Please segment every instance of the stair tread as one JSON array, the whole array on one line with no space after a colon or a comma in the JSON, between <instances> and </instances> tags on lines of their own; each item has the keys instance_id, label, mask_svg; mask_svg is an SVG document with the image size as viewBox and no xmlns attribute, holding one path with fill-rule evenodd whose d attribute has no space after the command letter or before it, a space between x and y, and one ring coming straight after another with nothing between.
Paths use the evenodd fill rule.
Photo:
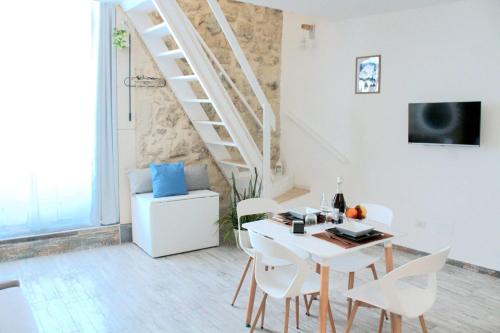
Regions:
<instances>
[{"instance_id":1,"label":"stair tread","mask_svg":"<svg viewBox=\"0 0 500 333\"><path fill-rule=\"evenodd\" d=\"M176 80L193 81L198 79L198 77L194 74L190 75L185 75L169 77L168 79L171 80Z\"/></svg>"},{"instance_id":2,"label":"stair tread","mask_svg":"<svg viewBox=\"0 0 500 333\"><path fill-rule=\"evenodd\" d=\"M142 32L143 35L153 35L164 36L169 34L170 32L166 23L164 22L157 25L151 27L147 29Z\"/></svg>"},{"instance_id":3,"label":"stair tread","mask_svg":"<svg viewBox=\"0 0 500 333\"><path fill-rule=\"evenodd\" d=\"M233 142L229 141L224 141L220 140L222 141L207 141L207 144L221 145L228 146L237 147L237 144Z\"/></svg>"},{"instance_id":4,"label":"stair tread","mask_svg":"<svg viewBox=\"0 0 500 333\"><path fill-rule=\"evenodd\" d=\"M184 52L180 49L174 49L176 50L171 50L159 53L158 55L157 53L157 57L167 57L176 59L183 58L184 58Z\"/></svg>"},{"instance_id":5,"label":"stair tread","mask_svg":"<svg viewBox=\"0 0 500 333\"><path fill-rule=\"evenodd\" d=\"M203 120L199 121L195 121L195 123L205 125L221 126L225 126L226 125L222 122L218 121L208 121Z\"/></svg>"},{"instance_id":6,"label":"stair tread","mask_svg":"<svg viewBox=\"0 0 500 333\"><path fill-rule=\"evenodd\" d=\"M220 162L223 163L240 167L249 168L250 168L243 160L239 159L225 159Z\"/></svg>"},{"instance_id":7,"label":"stair tread","mask_svg":"<svg viewBox=\"0 0 500 333\"><path fill-rule=\"evenodd\" d=\"M209 99L182 99L182 101L192 103L211 103L211 100Z\"/></svg>"},{"instance_id":8,"label":"stair tread","mask_svg":"<svg viewBox=\"0 0 500 333\"><path fill-rule=\"evenodd\" d=\"M279 203L281 203L286 202L306 194L310 192L310 190L308 189L303 188L295 186L278 196L273 199Z\"/></svg>"},{"instance_id":9,"label":"stair tread","mask_svg":"<svg viewBox=\"0 0 500 333\"><path fill-rule=\"evenodd\" d=\"M122 9L126 12L131 11L138 11L147 12L152 11L156 8L151 0L126 0L121 3L121 5Z\"/></svg>"}]
</instances>

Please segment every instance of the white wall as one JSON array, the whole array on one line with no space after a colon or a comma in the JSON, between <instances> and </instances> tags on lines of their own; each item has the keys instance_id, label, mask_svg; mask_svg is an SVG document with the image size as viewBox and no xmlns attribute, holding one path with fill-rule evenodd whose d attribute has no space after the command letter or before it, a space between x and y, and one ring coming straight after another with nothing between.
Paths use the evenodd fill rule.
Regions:
<instances>
[{"instance_id":1,"label":"white wall","mask_svg":"<svg viewBox=\"0 0 500 333\"><path fill-rule=\"evenodd\" d=\"M314 204L319 204L320 193L335 191L335 178L341 174L346 179L345 190L349 204L362 201L383 203L394 210L396 228L409 234L399 243L429 252L449 240L453 245L452 258L494 269L500 270L500 22L500 1L467 0L455 3L336 22L332 22L286 13L284 18L282 70L282 152L298 183L312 186ZM483 103L481 148L419 146L407 144L407 106L409 102L464 101L480 99ZM375 95L354 95L354 80L355 56L382 54L381 94ZM311 127L316 129L349 158L349 163L343 164L329 154L284 115L287 111L295 114ZM300 23L316 23L316 39L302 47Z\"/></svg>"}]
</instances>

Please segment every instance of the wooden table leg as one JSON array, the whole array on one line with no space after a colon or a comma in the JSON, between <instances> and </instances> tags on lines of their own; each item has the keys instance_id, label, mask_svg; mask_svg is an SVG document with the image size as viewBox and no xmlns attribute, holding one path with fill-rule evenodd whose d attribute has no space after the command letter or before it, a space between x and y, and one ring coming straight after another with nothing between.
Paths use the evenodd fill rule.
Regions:
<instances>
[{"instance_id":1,"label":"wooden table leg","mask_svg":"<svg viewBox=\"0 0 500 333\"><path fill-rule=\"evenodd\" d=\"M246 318L245 322L247 327L250 327L250 325L252 318L252 314L254 306L254 304L256 289L255 269L253 269L252 274L251 282L250 286L250 290L247 308Z\"/></svg>"},{"instance_id":2,"label":"wooden table leg","mask_svg":"<svg viewBox=\"0 0 500 333\"><path fill-rule=\"evenodd\" d=\"M386 273L387 273L393 270L393 249L392 244L393 243L389 242L384 245L385 262L386 266Z\"/></svg>"},{"instance_id":3,"label":"wooden table leg","mask_svg":"<svg viewBox=\"0 0 500 333\"><path fill-rule=\"evenodd\" d=\"M393 243L389 242L384 245L384 250L386 267L386 271L387 273L393 270L394 269L393 258L393 249L392 244ZM402 319L400 315L395 314L391 313L390 315L391 325L391 333L401 333L402 327Z\"/></svg>"},{"instance_id":4,"label":"wooden table leg","mask_svg":"<svg viewBox=\"0 0 500 333\"><path fill-rule=\"evenodd\" d=\"M329 265L321 265L320 272L320 278L321 282L320 291L320 298L319 321L319 333L326 333L327 327L328 314L329 290Z\"/></svg>"},{"instance_id":5,"label":"wooden table leg","mask_svg":"<svg viewBox=\"0 0 500 333\"><path fill-rule=\"evenodd\" d=\"M391 313L390 315L391 325L391 333L401 333L402 331L402 317L399 315Z\"/></svg>"}]
</instances>

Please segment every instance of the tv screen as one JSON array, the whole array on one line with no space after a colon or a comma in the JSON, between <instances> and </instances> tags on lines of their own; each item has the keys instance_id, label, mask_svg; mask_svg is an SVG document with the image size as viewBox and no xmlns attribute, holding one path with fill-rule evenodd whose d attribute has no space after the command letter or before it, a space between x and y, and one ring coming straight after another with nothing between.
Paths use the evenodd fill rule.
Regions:
<instances>
[{"instance_id":1,"label":"tv screen","mask_svg":"<svg viewBox=\"0 0 500 333\"><path fill-rule=\"evenodd\" d=\"M481 102L455 102L453 103L413 103L409 104L409 126L408 137L409 143L435 144L450 145L480 145L480 138Z\"/></svg>"}]
</instances>

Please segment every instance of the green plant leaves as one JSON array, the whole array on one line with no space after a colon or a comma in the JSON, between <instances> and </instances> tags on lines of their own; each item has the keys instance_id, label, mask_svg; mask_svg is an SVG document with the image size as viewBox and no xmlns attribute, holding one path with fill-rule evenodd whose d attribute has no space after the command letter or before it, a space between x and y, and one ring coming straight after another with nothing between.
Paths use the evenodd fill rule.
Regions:
<instances>
[{"instance_id":1,"label":"green plant leaves","mask_svg":"<svg viewBox=\"0 0 500 333\"><path fill-rule=\"evenodd\" d=\"M113 30L112 39L112 46L116 48L122 49L128 46L128 34L127 30L114 28Z\"/></svg>"},{"instance_id":2,"label":"green plant leaves","mask_svg":"<svg viewBox=\"0 0 500 333\"><path fill-rule=\"evenodd\" d=\"M248 199L261 197L262 183L262 179L260 181L256 167L254 170L254 175L250 179L247 188L244 188L242 193L238 190L234 173L231 178L232 183L231 206L228 212L218 221L220 230L224 230L223 239L225 242L233 237L233 230L238 228L238 219L236 207L239 202ZM242 225L249 222L264 219L267 214L255 214L241 217L240 221Z\"/></svg>"}]
</instances>

